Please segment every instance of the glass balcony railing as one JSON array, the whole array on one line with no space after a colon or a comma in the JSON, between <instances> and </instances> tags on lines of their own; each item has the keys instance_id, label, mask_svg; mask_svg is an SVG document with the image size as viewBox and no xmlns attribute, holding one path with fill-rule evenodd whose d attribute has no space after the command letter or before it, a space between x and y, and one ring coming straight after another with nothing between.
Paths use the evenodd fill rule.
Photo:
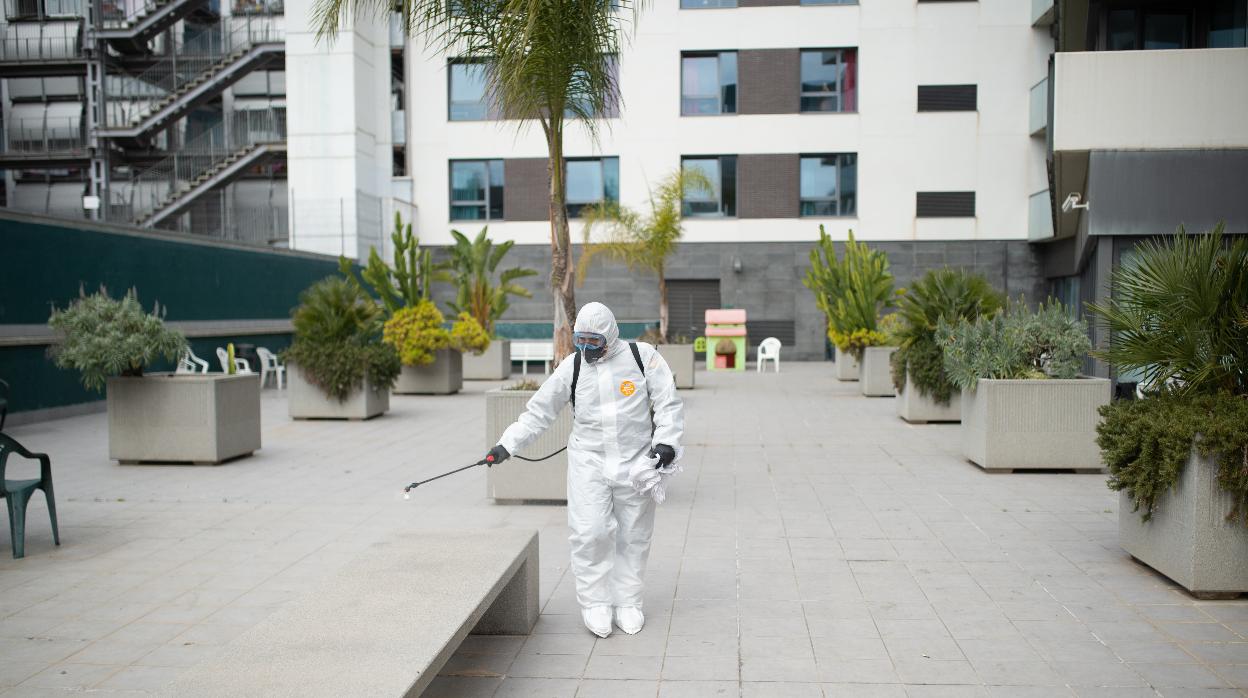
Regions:
<instances>
[{"instance_id":1,"label":"glass balcony railing","mask_svg":"<svg viewBox=\"0 0 1248 698\"><path fill-rule=\"evenodd\" d=\"M1049 91L1048 86L1048 77L1035 84L1030 90L1029 101L1029 132L1034 136L1042 135L1047 128Z\"/></svg>"},{"instance_id":2,"label":"glass balcony railing","mask_svg":"<svg viewBox=\"0 0 1248 698\"><path fill-rule=\"evenodd\" d=\"M1033 241L1046 240L1054 237L1052 206L1050 198L1050 191L1046 189L1029 196L1028 223L1028 240Z\"/></svg>"},{"instance_id":3,"label":"glass balcony railing","mask_svg":"<svg viewBox=\"0 0 1248 698\"><path fill-rule=\"evenodd\" d=\"M404 110L394 110L392 113L392 143L395 145L406 145L406 115Z\"/></svg>"}]
</instances>

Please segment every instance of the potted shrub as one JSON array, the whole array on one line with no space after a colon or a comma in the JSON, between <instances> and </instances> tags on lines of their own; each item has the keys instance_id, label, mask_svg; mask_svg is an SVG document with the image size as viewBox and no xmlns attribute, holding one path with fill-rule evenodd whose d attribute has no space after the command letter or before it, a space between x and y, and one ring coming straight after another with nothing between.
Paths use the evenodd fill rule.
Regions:
<instances>
[{"instance_id":1,"label":"potted shrub","mask_svg":"<svg viewBox=\"0 0 1248 698\"><path fill-rule=\"evenodd\" d=\"M955 324L943 319L937 323L937 342L942 346L946 373L953 384L962 390L962 450L965 457L988 471L1012 471L1042 469L1070 469L1098 473L1104 468L1094 440L1099 408L1109 402L1111 386L1107 379L1080 377L1080 370L1090 346L1085 323L1072 319L1059 303L1044 304L1034 313L1020 302L1006 311Z\"/></svg>"},{"instance_id":2,"label":"potted shrub","mask_svg":"<svg viewBox=\"0 0 1248 698\"><path fill-rule=\"evenodd\" d=\"M831 238L821 225L819 242L810 254L811 266L803 282L814 294L818 306L827 316L829 338L836 348L835 359L837 379L844 381L859 380L860 366L866 347L884 345L885 337L878 329L878 320L893 294L893 277L890 272L887 255L856 241L850 230L843 257L838 259Z\"/></svg>"},{"instance_id":3,"label":"potted shrub","mask_svg":"<svg viewBox=\"0 0 1248 698\"><path fill-rule=\"evenodd\" d=\"M1003 298L983 277L960 270L945 268L930 271L901 294L898 304L897 351L892 355L891 376L898 398L896 402L897 414L907 422L919 423L961 420L960 391L950 380L945 370L942 349L936 338L937 325L942 319L950 323L975 319L984 314L992 314L1001 308Z\"/></svg>"},{"instance_id":4,"label":"potted shrub","mask_svg":"<svg viewBox=\"0 0 1248 698\"><path fill-rule=\"evenodd\" d=\"M367 419L380 415L389 409L389 395L400 369L399 358L393 347L381 341L382 310L358 285L339 277L328 277L308 288L301 296L301 305L293 311L294 340L283 356L288 365L288 391L289 413L292 418Z\"/></svg>"},{"instance_id":5,"label":"potted shrub","mask_svg":"<svg viewBox=\"0 0 1248 698\"><path fill-rule=\"evenodd\" d=\"M488 336L472 316L462 313L450 331L444 327L444 317L431 300L421 300L414 305L400 309L384 324L383 337L385 342L393 346L397 352L402 366L394 391L398 394L454 394L463 388L462 352L481 348L489 342Z\"/></svg>"},{"instance_id":6,"label":"potted shrub","mask_svg":"<svg viewBox=\"0 0 1248 698\"><path fill-rule=\"evenodd\" d=\"M489 468L487 476L487 495L497 501L530 500L567 501L567 457L565 452L540 462L527 462L514 458ZM503 433L524 411L526 405L540 387L535 381L525 380L503 388L486 391L486 428L484 448L490 448L497 444ZM572 415L570 407L565 407L550 428L518 454L531 458L540 458L567 446L572 426Z\"/></svg>"},{"instance_id":7,"label":"potted shrub","mask_svg":"<svg viewBox=\"0 0 1248 698\"><path fill-rule=\"evenodd\" d=\"M688 192L710 192L715 188L703 172L692 169L683 169L669 173L650 194L649 212L643 213L612 203L588 207L581 212L585 221L583 253L578 265L578 278L583 281L593 258L602 255L622 263L632 270L653 274L656 279L659 298L659 321L657 330L640 339L654 344L673 372L678 388L692 389L695 384L695 353L693 345L688 339L671 337L669 330L669 306L665 271L667 261L675 251L683 232L683 202ZM596 241L593 236L595 226L606 227L606 234Z\"/></svg>"},{"instance_id":8,"label":"potted shrub","mask_svg":"<svg viewBox=\"0 0 1248 698\"><path fill-rule=\"evenodd\" d=\"M538 274L535 270L519 267L498 271L501 261L514 245L514 241L508 241L495 245L487 235L488 227L482 229L472 241L458 231L451 231L456 243L449 249L451 278L456 287L456 300L447 306L462 319L465 314L471 317L484 332L485 342L475 341L470 346L466 345L462 359L464 380L506 380L511 374L510 340L496 337L497 322L508 309L510 296L530 298L532 293L516 280Z\"/></svg>"},{"instance_id":9,"label":"potted shrub","mask_svg":"<svg viewBox=\"0 0 1248 698\"><path fill-rule=\"evenodd\" d=\"M61 336L51 350L57 366L78 370L87 390L106 390L110 458L125 464L145 462L215 464L252 453L261 447L260 386L258 374L198 374L146 373L146 369L160 359L175 363L189 348L182 334L166 327L159 306L150 314L144 312L133 290L120 299L112 299L103 288L99 293L79 298L63 310L54 310L48 325Z\"/></svg>"},{"instance_id":10,"label":"potted shrub","mask_svg":"<svg viewBox=\"0 0 1248 698\"><path fill-rule=\"evenodd\" d=\"M1190 238L1181 230L1173 240L1142 243L1134 260L1117 268L1112 277L1112 298L1107 304L1090 306L1111 333L1108 346L1095 353L1119 370L1140 374L1143 399L1119 401L1103 408L1097 439L1110 472L1109 487L1120 492L1118 519L1120 544L1130 554L1200 597L1229 597L1248 591L1248 240L1224 244L1221 225L1210 234Z\"/></svg>"},{"instance_id":11,"label":"potted shrub","mask_svg":"<svg viewBox=\"0 0 1248 698\"><path fill-rule=\"evenodd\" d=\"M893 397L895 393L891 378L891 358L898 349L897 331L899 322L896 312L882 317L878 323L877 333L880 337L880 344L863 347L859 381L861 393L868 397Z\"/></svg>"}]
</instances>

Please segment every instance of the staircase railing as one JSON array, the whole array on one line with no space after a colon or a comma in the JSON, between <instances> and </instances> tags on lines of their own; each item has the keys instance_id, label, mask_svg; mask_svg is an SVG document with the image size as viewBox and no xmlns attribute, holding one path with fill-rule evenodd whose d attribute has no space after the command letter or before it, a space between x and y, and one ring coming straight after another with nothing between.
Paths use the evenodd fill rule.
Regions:
<instances>
[{"instance_id":1,"label":"staircase railing","mask_svg":"<svg viewBox=\"0 0 1248 698\"><path fill-rule=\"evenodd\" d=\"M284 107L261 110L237 110L228 118L216 124L155 165L134 177L130 191L131 220L138 222L144 220L201 182L205 176L210 178L214 171L259 145L285 142L286 136L286 111Z\"/></svg>"},{"instance_id":2,"label":"staircase railing","mask_svg":"<svg viewBox=\"0 0 1248 698\"><path fill-rule=\"evenodd\" d=\"M0 62L37 62L63 60L80 58L83 54L83 42L80 30L80 22L30 23L24 22L0 26L3 35L0 39Z\"/></svg>"},{"instance_id":3,"label":"staircase railing","mask_svg":"<svg viewBox=\"0 0 1248 698\"><path fill-rule=\"evenodd\" d=\"M12 155L69 155L86 153L86 135L82 119L77 116L49 116L45 113L42 117L31 117L15 119L5 130L4 151Z\"/></svg>"},{"instance_id":4,"label":"staircase railing","mask_svg":"<svg viewBox=\"0 0 1248 698\"><path fill-rule=\"evenodd\" d=\"M202 76L227 65L257 45L282 42L285 35L278 23L266 17L227 17L198 33L186 36L164 56L142 73L129 76L116 76L106 82L108 108L106 117L109 127L132 126L166 105L182 90Z\"/></svg>"}]
</instances>

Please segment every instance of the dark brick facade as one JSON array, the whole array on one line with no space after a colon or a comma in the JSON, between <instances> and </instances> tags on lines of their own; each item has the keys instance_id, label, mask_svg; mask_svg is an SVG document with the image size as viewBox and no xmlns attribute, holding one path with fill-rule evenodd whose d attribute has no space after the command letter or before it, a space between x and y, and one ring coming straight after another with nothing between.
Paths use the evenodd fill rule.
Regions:
<instances>
[{"instance_id":1,"label":"dark brick facade","mask_svg":"<svg viewBox=\"0 0 1248 698\"><path fill-rule=\"evenodd\" d=\"M549 193L547 165L547 158L516 158L504 160L504 220L517 221L549 220Z\"/></svg>"},{"instance_id":2,"label":"dark brick facade","mask_svg":"<svg viewBox=\"0 0 1248 698\"><path fill-rule=\"evenodd\" d=\"M800 49L757 49L738 51L738 112L742 114L797 114L800 107ZM767 0L756 0L760 6L771 4L797 4L793 3L772 3Z\"/></svg>"},{"instance_id":3,"label":"dark brick facade","mask_svg":"<svg viewBox=\"0 0 1248 698\"><path fill-rule=\"evenodd\" d=\"M796 154L747 154L737 156L737 216L741 218L795 218L799 215L800 156Z\"/></svg>"}]
</instances>

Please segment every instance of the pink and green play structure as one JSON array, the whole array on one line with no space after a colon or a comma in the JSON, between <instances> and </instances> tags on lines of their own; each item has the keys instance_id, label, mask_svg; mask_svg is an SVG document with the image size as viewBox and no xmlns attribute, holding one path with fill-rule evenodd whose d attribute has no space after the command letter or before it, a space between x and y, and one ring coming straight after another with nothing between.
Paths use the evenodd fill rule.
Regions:
<instances>
[{"instance_id":1,"label":"pink and green play structure","mask_svg":"<svg viewBox=\"0 0 1248 698\"><path fill-rule=\"evenodd\" d=\"M746 327L746 311L742 309L710 309L705 312L706 332L706 365L708 371L727 370L744 371L746 363L747 332Z\"/></svg>"}]
</instances>

